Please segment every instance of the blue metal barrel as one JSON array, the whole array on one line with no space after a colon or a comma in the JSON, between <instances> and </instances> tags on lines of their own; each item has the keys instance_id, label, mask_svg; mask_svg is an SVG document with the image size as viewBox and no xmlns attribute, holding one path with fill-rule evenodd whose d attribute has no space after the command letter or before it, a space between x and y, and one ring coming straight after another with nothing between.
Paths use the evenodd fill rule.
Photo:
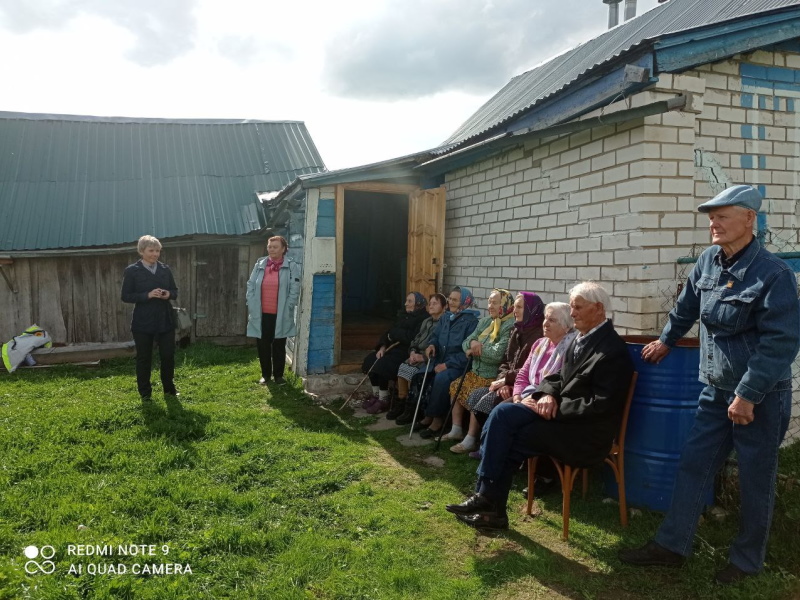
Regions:
<instances>
[{"instance_id":1,"label":"blue metal barrel","mask_svg":"<svg viewBox=\"0 0 800 600\"><path fill-rule=\"evenodd\" d=\"M699 394L704 385L698 381L699 357L699 345L696 339L683 340L657 365L645 362L640 356L643 346L658 338L650 336L622 336L626 341L637 371L639 375L629 416L625 446L625 468L626 498L629 505L665 511L669 508L680 454L694 420ZM605 478L607 495L617 498L617 486L609 468ZM706 504L713 504L713 486L706 499Z\"/></svg>"}]
</instances>

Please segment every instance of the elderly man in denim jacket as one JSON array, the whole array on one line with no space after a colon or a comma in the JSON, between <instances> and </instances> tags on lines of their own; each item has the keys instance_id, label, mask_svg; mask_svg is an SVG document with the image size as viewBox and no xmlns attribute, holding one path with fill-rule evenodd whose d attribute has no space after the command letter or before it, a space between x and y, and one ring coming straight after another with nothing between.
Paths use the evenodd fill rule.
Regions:
<instances>
[{"instance_id":1,"label":"elderly man in denim jacket","mask_svg":"<svg viewBox=\"0 0 800 600\"><path fill-rule=\"evenodd\" d=\"M787 430L791 407L791 366L800 346L800 312L795 275L787 264L763 248L752 233L762 196L751 186L740 185L729 188L697 209L708 214L713 244L699 258L658 341L649 344L642 351L643 359L658 363L700 318L700 380L705 383L692 429L683 450L670 509L654 539L641 548L620 551L621 561L635 565L679 566L690 553L705 495L731 449L737 450L741 495L739 532L730 549L728 565L716 574L716 582L727 585L759 572L763 567L775 497L775 485L779 446Z\"/></svg>"}]
</instances>

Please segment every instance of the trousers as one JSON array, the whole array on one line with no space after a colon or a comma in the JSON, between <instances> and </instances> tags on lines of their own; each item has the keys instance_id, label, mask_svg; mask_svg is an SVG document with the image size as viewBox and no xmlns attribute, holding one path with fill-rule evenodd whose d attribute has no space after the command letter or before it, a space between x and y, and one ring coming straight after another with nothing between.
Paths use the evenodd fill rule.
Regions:
<instances>
[{"instance_id":1,"label":"trousers","mask_svg":"<svg viewBox=\"0 0 800 600\"><path fill-rule=\"evenodd\" d=\"M275 314L262 313L261 334L261 338L257 338L257 347L262 377L267 381L271 379L273 375L277 378L282 378L284 374L286 359L286 338L274 338L275 334L277 315Z\"/></svg>"},{"instance_id":2,"label":"trousers","mask_svg":"<svg viewBox=\"0 0 800 600\"><path fill-rule=\"evenodd\" d=\"M133 336L136 350L136 370L137 386L140 396L145 397L151 396L152 392L151 375L153 350L154 344L158 342L160 363L160 376L164 393L172 394L176 392L174 377L175 363L174 359L175 349L175 333L173 329L169 331L156 334L133 332Z\"/></svg>"},{"instance_id":3,"label":"trousers","mask_svg":"<svg viewBox=\"0 0 800 600\"><path fill-rule=\"evenodd\" d=\"M734 393L707 385L701 393L694 423L682 452L670 508L655 537L655 541L662 546L685 557L691 554L692 544L703 507L703 499L712 485L715 477L731 450L736 450L739 471L740 503L739 530L730 550L729 559L732 564L748 573L756 573L763 568L775 499L775 488L779 447L788 427L791 408L791 389L777 390L767 393L762 401L754 406L754 419L749 425L735 425L728 419L727 410L734 397Z\"/></svg>"}]
</instances>

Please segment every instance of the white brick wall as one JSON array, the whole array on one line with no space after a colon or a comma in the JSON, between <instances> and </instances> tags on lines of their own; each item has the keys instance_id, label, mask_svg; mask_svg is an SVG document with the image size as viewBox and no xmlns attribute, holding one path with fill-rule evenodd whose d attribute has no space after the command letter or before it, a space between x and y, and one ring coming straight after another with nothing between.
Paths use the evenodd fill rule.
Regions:
<instances>
[{"instance_id":1,"label":"white brick wall","mask_svg":"<svg viewBox=\"0 0 800 600\"><path fill-rule=\"evenodd\" d=\"M676 263L708 245L705 216L696 214L696 206L723 188L726 182L767 186L766 219L782 241L797 244L798 197L800 193L800 91L795 95L797 111L789 111L785 97L781 102L782 110L774 110L772 97L766 98L769 109L759 108L757 91L752 108L743 105L749 90L739 75L741 62L800 69L800 55L758 52L675 75L661 75L657 84L627 100L603 109L605 114L651 103L683 93L692 94L687 109L616 125L606 125L570 135L528 142L521 147L445 175L448 194L445 285L469 284L483 306L493 284L538 292L545 301L564 300L566 291L578 281L591 278L604 283L614 299L615 323L626 333L658 333L680 281L692 266Z\"/></svg>"}]
</instances>

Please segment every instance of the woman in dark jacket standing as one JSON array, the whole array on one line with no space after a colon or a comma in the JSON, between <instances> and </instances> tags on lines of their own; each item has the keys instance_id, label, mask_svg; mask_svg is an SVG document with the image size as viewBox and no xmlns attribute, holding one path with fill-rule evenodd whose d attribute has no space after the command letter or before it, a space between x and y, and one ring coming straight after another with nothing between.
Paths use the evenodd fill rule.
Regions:
<instances>
[{"instance_id":1,"label":"woman in dark jacket standing","mask_svg":"<svg viewBox=\"0 0 800 600\"><path fill-rule=\"evenodd\" d=\"M373 394L362 403L362 407L370 414L377 414L390 409L390 401L388 389L389 381L396 379L399 366L409 356L409 345L418 332L422 323L428 316L426 308L427 302L424 296L417 292L412 292L406 297L405 310L390 329L381 337L374 351L367 355L362 365L362 372L369 373L369 378L372 385Z\"/></svg>"},{"instance_id":2,"label":"woman in dark jacket standing","mask_svg":"<svg viewBox=\"0 0 800 600\"><path fill-rule=\"evenodd\" d=\"M136 349L136 373L138 390L142 400L150 400L152 393L151 376L153 345L157 342L159 347L160 365L160 375L164 393L174 396L178 395L174 382L175 327L173 323L170 299L177 299L178 290L170 268L158 260L162 246L157 238L146 234L138 240L137 250L141 257L139 261L127 267L124 272L121 296L123 302L135 304L131 323L131 327Z\"/></svg>"}]
</instances>

